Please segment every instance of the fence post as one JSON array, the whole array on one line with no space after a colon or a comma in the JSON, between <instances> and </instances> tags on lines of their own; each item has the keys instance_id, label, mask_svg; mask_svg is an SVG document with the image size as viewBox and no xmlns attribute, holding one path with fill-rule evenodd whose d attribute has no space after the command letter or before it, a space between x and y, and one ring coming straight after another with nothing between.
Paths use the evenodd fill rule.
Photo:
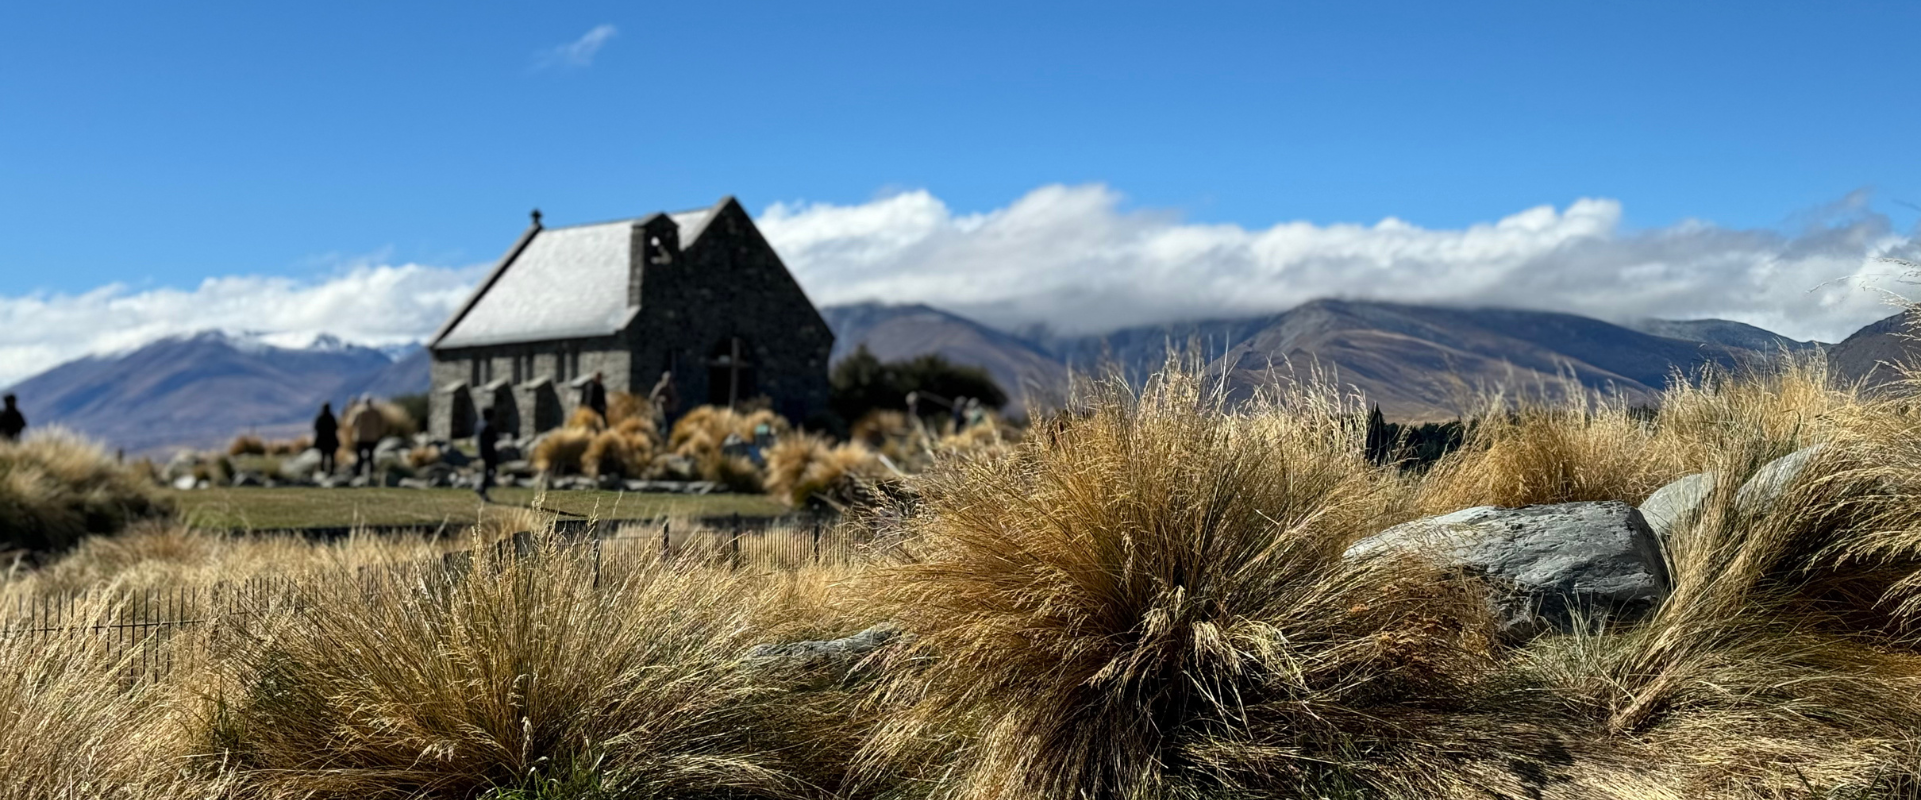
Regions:
<instances>
[{"instance_id":1,"label":"fence post","mask_svg":"<svg viewBox=\"0 0 1921 800\"><path fill-rule=\"evenodd\" d=\"M663 521L661 540L660 562L664 565L669 561L671 553L670 531L671 521Z\"/></svg>"},{"instance_id":2,"label":"fence post","mask_svg":"<svg viewBox=\"0 0 1921 800\"><path fill-rule=\"evenodd\" d=\"M732 568L737 569L741 566L740 544L741 526L741 515L737 512L732 515L732 534L730 544Z\"/></svg>"},{"instance_id":3,"label":"fence post","mask_svg":"<svg viewBox=\"0 0 1921 800\"><path fill-rule=\"evenodd\" d=\"M821 564L821 555L820 546L822 530L822 525L817 516L813 523L812 538L812 550L813 560L816 565Z\"/></svg>"},{"instance_id":4,"label":"fence post","mask_svg":"<svg viewBox=\"0 0 1921 800\"><path fill-rule=\"evenodd\" d=\"M593 587L596 590L600 589L602 566L601 540L596 534L593 539L594 570Z\"/></svg>"}]
</instances>

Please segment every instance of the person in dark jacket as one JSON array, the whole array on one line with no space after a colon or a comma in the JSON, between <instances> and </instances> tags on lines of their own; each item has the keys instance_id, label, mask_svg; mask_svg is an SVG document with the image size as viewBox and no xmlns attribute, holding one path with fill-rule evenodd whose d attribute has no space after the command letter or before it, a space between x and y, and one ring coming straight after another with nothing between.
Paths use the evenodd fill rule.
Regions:
<instances>
[{"instance_id":1,"label":"person in dark jacket","mask_svg":"<svg viewBox=\"0 0 1921 800\"><path fill-rule=\"evenodd\" d=\"M477 493L484 502L492 503L488 490L494 486L495 474L499 459L496 443L497 432L494 424L495 410L490 406L483 409L475 431L476 443L481 462L481 472L476 488Z\"/></svg>"},{"instance_id":2,"label":"person in dark jacket","mask_svg":"<svg viewBox=\"0 0 1921 800\"><path fill-rule=\"evenodd\" d=\"M583 389L582 405L592 409L605 421L607 408L607 396L602 373L597 371Z\"/></svg>"},{"instance_id":3,"label":"person in dark jacket","mask_svg":"<svg viewBox=\"0 0 1921 800\"><path fill-rule=\"evenodd\" d=\"M314 446L320 453L320 467L323 474L331 476L337 467L336 457L340 442L338 436L339 424L331 409L331 402L323 402L322 408L314 421L314 433L313 438Z\"/></svg>"},{"instance_id":4,"label":"person in dark jacket","mask_svg":"<svg viewBox=\"0 0 1921 800\"><path fill-rule=\"evenodd\" d=\"M4 410L0 410L0 440L17 441L26 427L26 420L17 407L17 396L10 393L4 396Z\"/></svg>"}]
</instances>

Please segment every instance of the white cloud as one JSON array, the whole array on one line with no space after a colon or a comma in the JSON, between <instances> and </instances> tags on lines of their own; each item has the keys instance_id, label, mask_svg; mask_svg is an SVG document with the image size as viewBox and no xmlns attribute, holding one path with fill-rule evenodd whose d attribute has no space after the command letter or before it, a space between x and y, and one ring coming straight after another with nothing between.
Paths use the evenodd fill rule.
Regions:
<instances>
[{"instance_id":1,"label":"white cloud","mask_svg":"<svg viewBox=\"0 0 1921 800\"><path fill-rule=\"evenodd\" d=\"M602 24L593 28L576 40L542 52L538 55L536 66L541 67L568 67L583 68L591 65L599 50L619 32L613 24Z\"/></svg>"},{"instance_id":2,"label":"white cloud","mask_svg":"<svg viewBox=\"0 0 1921 800\"><path fill-rule=\"evenodd\" d=\"M193 289L162 288L136 291L122 285L109 285L80 294L37 293L18 297L0 297L0 386L5 386L80 356L132 349L163 337L213 329L231 332L258 331L274 342L307 342L320 333L331 333L350 341L376 346L407 343L428 337L464 300L487 267L444 268L409 264L401 266L357 265L325 279L304 281L278 277L240 276L209 278Z\"/></svg>"},{"instance_id":3,"label":"white cloud","mask_svg":"<svg viewBox=\"0 0 1921 800\"><path fill-rule=\"evenodd\" d=\"M1099 332L1126 325L1276 312L1319 297L1535 308L1580 313L1608 319L1720 317L1748 322L1798 338L1839 339L1865 323L1891 314L1884 291L1903 287L1889 278L1900 270L1875 259L1921 252L1916 236L1895 234L1886 218L1868 212L1858 196L1813 213L1800 233L1731 229L1694 221L1646 231L1623 230L1618 201L1584 198L1563 209L1542 206L1462 229L1428 229L1390 218L1371 225L1286 222L1262 229L1187 222L1168 212L1122 210L1120 195L1103 185L1039 187L1006 207L981 214L957 214L925 190L902 193L858 205L774 204L759 224L817 302L827 304L865 300L921 301L1007 327L1042 323L1067 333Z\"/></svg>"},{"instance_id":4,"label":"white cloud","mask_svg":"<svg viewBox=\"0 0 1921 800\"><path fill-rule=\"evenodd\" d=\"M906 192L855 205L774 204L758 224L817 304L861 301L924 302L1009 328L1040 323L1066 333L1099 332L1136 324L1272 313L1321 297L1551 309L1612 319L1720 317L1745 321L1798 338L1837 339L1892 312L1881 290L1912 289L1892 279L1904 269L1877 261L1881 255L1921 260L1921 242L1851 201L1817 211L1800 233L1729 229L1695 221L1647 231L1623 230L1619 202L1585 199L1561 209L1539 207L1464 229L1429 229L1391 218L1370 225L1287 222L1260 229L1187 222L1167 211L1124 211L1116 191L1094 185L1041 187L999 210L958 215L927 191ZM213 328L266 333L268 341L303 342L322 332L375 347L426 339L465 298L487 268L360 264L310 280L245 275L211 278L191 289L106 286L85 293L0 296L0 387L82 355L130 349L164 336Z\"/></svg>"}]
</instances>

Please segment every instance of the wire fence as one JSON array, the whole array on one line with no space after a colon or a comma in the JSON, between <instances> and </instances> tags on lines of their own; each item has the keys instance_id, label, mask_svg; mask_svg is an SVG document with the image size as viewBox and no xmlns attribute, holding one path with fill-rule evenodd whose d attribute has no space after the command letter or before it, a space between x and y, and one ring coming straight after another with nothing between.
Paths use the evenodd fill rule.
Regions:
<instances>
[{"instance_id":1,"label":"wire fence","mask_svg":"<svg viewBox=\"0 0 1921 800\"><path fill-rule=\"evenodd\" d=\"M272 610L298 610L302 601L299 579L289 576L269 576L203 586L133 589L117 588L17 600L0 621L0 641L9 647L63 644L100 650L129 684L156 679L219 649L233 637L216 634L245 634L251 621ZM765 525L737 517L718 524L623 524L610 531L554 532L549 544L565 553L591 558L594 586L617 586L664 567L775 571L821 566L851 566L873 557L867 541L850 526L838 526L818 517ZM424 570L464 576L478 553L465 549L441 556L439 564L406 562L361 567L357 578L370 593L394 576L419 575ZM532 533L522 531L491 545L494 561L528 556L542 547ZM184 637L190 646L175 646Z\"/></svg>"}]
</instances>

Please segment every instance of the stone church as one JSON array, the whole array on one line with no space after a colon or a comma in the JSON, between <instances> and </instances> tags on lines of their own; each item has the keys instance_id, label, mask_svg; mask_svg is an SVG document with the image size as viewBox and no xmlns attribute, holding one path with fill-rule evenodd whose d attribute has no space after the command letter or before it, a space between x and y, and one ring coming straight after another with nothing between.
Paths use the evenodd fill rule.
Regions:
<instances>
[{"instance_id":1,"label":"stone church","mask_svg":"<svg viewBox=\"0 0 1921 800\"><path fill-rule=\"evenodd\" d=\"M832 331L738 202L729 196L710 208L568 227L543 227L539 212L489 275L432 339L430 419L433 435L448 439L471 436L480 409L494 407L501 430L524 437L560 426L580 403L581 388L599 371L609 392L649 393L663 372L672 372L682 411L701 404L730 405L765 397L776 411L797 423L826 410Z\"/></svg>"}]
</instances>

